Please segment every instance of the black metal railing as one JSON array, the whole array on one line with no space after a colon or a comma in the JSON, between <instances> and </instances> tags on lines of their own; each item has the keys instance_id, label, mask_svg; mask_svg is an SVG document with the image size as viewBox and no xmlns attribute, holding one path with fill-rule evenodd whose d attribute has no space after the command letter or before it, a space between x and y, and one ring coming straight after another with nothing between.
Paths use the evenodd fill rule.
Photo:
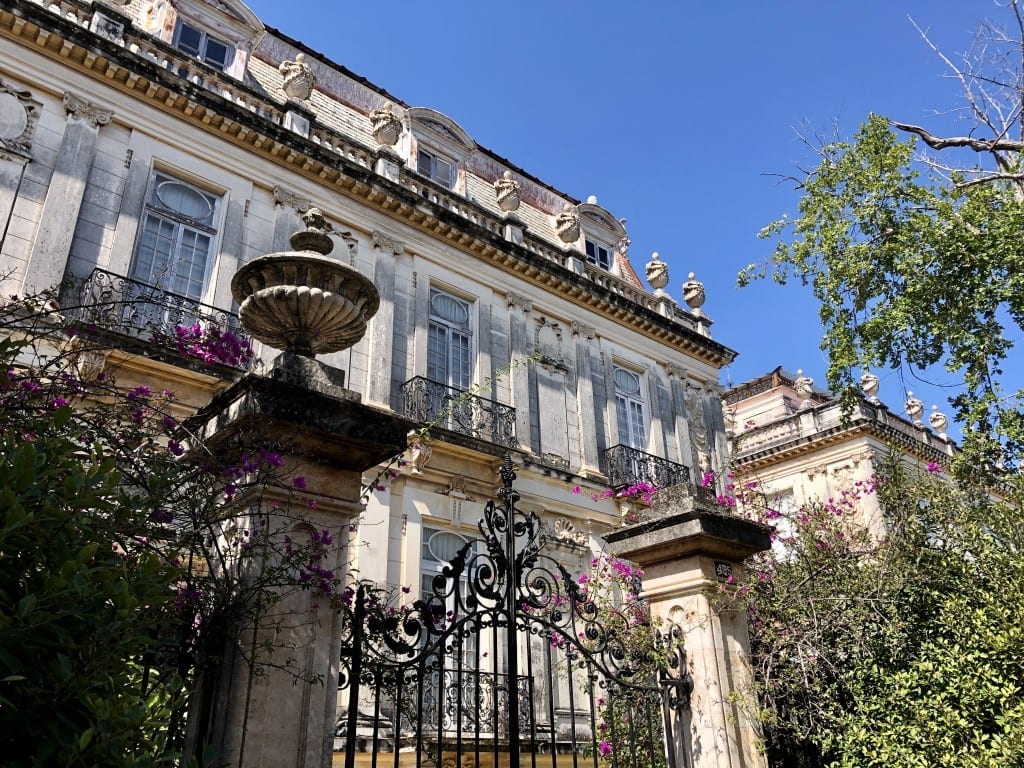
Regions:
<instances>
[{"instance_id":1,"label":"black metal railing","mask_svg":"<svg viewBox=\"0 0 1024 768\"><path fill-rule=\"evenodd\" d=\"M512 448L517 446L515 434L515 408L423 377L415 377L402 385L404 415L412 420L483 440L501 446Z\"/></svg>"},{"instance_id":2,"label":"black metal railing","mask_svg":"<svg viewBox=\"0 0 1024 768\"><path fill-rule=\"evenodd\" d=\"M609 478L611 487L617 490L643 482L662 488L690 482L690 469L683 465L642 451L623 444L619 444L604 451L605 471Z\"/></svg>"},{"instance_id":3,"label":"black metal railing","mask_svg":"<svg viewBox=\"0 0 1024 768\"><path fill-rule=\"evenodd\" d=\"M217 363L249 371L256 361L251 342L242 330L237 316L230 312L164 289L98 268L66 294L63 302L70 320L85 334L111 334L157 346L206 363Z\"/></svg>"}]
</instances>

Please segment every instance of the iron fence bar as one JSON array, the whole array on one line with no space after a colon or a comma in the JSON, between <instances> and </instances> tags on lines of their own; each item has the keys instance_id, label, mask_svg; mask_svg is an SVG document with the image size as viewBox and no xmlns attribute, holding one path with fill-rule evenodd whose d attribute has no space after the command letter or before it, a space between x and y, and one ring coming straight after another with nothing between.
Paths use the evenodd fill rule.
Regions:
<instances>
[{"instance_id":1,"label":"iron fence bar","mask_svg":"<svg viewBox=\"0 0 1024 768\"><path fill-rule=\"evenodd\" d=\"M381 708L381 695L383 684L383 675L379 667L375 667L374 672L374 718L370 745L371 749L371 768L377 768L378 742L379 725Z\"/></svg>"},{"instance_id":2,"label":"iron fence bar","mask_svg":"<svg viewBox=\"0 0 1024 768\"><path fill-rule=\"evenodd\" d=\"M500 472L503 483L499 493L504 502L506 581L507 587L505 597L507 643L506 658L506 669L509 680L518 680L518 647L517 624L519 572L515 546L515 503L519 496L512 486L515 474L510 455L506 454L503 461ZM520 763L519 722L520 724L518 695L509 697L509 722L514 726L510 729L509 748L509 768L519 768Z\"/></svg>"},{"instance_id":3,"label":"iron fence bar","mask_svg":"<svg viewBox=\"0 0 1024 768\"><path fill-rule=\"evenodd\" d=\"M597 676L594 667L593 662L587 659L587 668L589 695L589 704L591 727L591 749L593 768L598 768L598 750L596 714L597 707L596 705L595 688L597 680Z\"/></svg>"},{"instance_id":4,"label":"iron fence bar","mask_svg":"<svg viewBox=\"0 0 1024 768\"><path fill-rule=\"evenodd\" d=\"M566 662L568 670L568 691L570 719L570 732L573 743L573 764L574 768L578 768L578 758L576 744L576 711L575 698L576 682L574 678L574 669L573 660L567 652L566 657Z\"/></svg>"},{"instance_id":5,"label":"iron fence bar","mask_svg":"<svg viewBox=\"0 0 1024 768\"><path fill-rule=\"evenodd\" d=\"M346 732L346 745L345 768L355 768L355 741L358 718L358 706L360 682L362 674L362 643L353 643L349 679L349 695ZM360 636L365 618L365 587L361 584L356 591L353 615L353 625L358 631L353 633L353 636Z\"/></svg>"}]
</instances>

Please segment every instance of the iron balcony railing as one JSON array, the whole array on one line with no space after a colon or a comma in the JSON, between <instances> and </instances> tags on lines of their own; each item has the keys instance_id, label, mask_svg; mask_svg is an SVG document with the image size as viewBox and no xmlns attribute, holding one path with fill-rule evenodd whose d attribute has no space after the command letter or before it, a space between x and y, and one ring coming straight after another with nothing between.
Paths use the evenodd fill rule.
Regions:
<instances>
[{"instance_id":1,"label":"iron balcony railing","mask_svg":"<svg viewBox=\"0 0 1024 768\"><path fill-rule=\"evenodd\" d=\"M208 363L217 363L249 371L256 361L251 342L241 329L238 317L230 312L164 289L105 270L96 268L63 300L70 320L78 325L81 332L88 334L113 334L139 341Z\"/></svg>"},{"instance_id":2,"label":"iron balcony railing","mask_svg":"<svg viewBox=\"0 0 1024 768\"><path fill-rule=\"evenodd\" d=\"M611 487L617 490L643 482L662 488L690 482L690 469L683 465L642 451L623 444L619 444L608 449L604 453L605 464Z\"/></svg>"},{"instance_id":3,"label":"iron balcony railing","mask_svg":"<svg viewBox=\"0 0 1024 768\"><path fill-rule=\"evenodd\" d=\"M416 377L403 384L402 389L405 416L413 420L509 448L517 447L515 432L515 408L423 377Z\"/></svg>"}]
</instances>

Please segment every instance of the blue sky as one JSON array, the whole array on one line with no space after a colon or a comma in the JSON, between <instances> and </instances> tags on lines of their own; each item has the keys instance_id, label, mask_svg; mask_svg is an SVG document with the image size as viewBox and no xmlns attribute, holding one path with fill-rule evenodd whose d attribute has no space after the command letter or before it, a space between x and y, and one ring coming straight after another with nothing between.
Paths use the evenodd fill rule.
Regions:
<instances>
[{"instance_id":1,"label":"blue sky","mask_svg":"<svg viewBox=\"0 0 1024 768\"><path fill-rule=\"evenodd\" d=\"M765 259L772 246L756 237L759 229L782 213L794 211L797 197L778 177L809 157L793 133L797 125L829 134L835 121L847 136L873 111L919 125L950 126L952 116L935 114L961 105L957 88L909 21L910 16L950 55L965 51L982 18L1007 18L991 0L797 0L720 2L689 0L475 2L462 0L368 3L252 0L249 5L266 23L318 50L409 104L437 109L459 122L478 142L579 200L592 196L626 223L632 242L630 255L639 273L654 250L670 265L670 292L678 301L689 270L706 285L714 338L741 353L726 375L735 384L781 365L825 381L816 303L807 288L766 284L738 290L735 274L748 263ZM944 399L943 391L893 373L882 372L882 399L899 412L909 387L929 406ZM932 377L951 383L940 371Z\"/></svg>"}]
</instances>

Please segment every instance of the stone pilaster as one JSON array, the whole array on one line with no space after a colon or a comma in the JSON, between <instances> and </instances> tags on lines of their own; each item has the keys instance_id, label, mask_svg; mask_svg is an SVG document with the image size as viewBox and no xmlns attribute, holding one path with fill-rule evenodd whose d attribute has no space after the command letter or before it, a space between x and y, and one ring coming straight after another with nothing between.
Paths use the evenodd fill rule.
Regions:
<instances>
[{"instance_id":1,"label":"stone pilaster","mask_svg":"<svg viewBox=\"0 0 1024 768\"><path fill-rule=\"evenodd\" d=\"M696 768L765 768L767 762L758 749L758 731L744 707L731 698L731 694L750 690L749 638L746 619L742 612L721 610L713 604L713 595L728 575L740 576L744 558L770 547L769 528L733 515L718 514L694 498L692 487L684 485L662 490L655 495L651 521L612 532L605 537L613 554L636 562L644 571L644 592L655 618L672 621L682 627L693 686L689 712L674 714L673 733L677 734L676 743L667 745L676 755L675 765Z\"/></svg>"},{"instance_id":2,"label":"stone pilaster","mask_svg":"<svg viewBox=\"0 0 1024 768\"><path fill-rule=\"evenodd\" d=\"M64 277L73 237L94 157L99 128L110 122L113 113L70 93L65 93L63 101L67 116L64 133L57 156L53 173L44 201L36 234L23 283L23 292L28 295L56 287Z\"/></svg>"},{"instance_id":3,"label":"stone pilaster","mask_svg":"<svg viewBox=\"0 0 1024 768\"><path fill-rule=\"evenodd\" d=\"M396 260L405 250L405 244L378 231L374 231L372 238L374 257L374 283L380 295L380 307L369 328L368 337L370 363L368 367L366 397L371 402L391 407L391 384L394 341L395 334L406 330L395 328L394 311Z\"/></svg>"},{"instance_id":4,"label":"stone pilaster","mask_svg":"<svg viewBox=\"0 0 1024 768\"><path fill-rule=\"evenodd\" d=\"M598 454L596 414L592 375L593 371L591 351L596 335L596 328L573 321L572 328L575 345L577 380L578 421L580 434L581 456L581 473L595 475L600 473L600 458Z\"/></svg>"},{"instance_id":5,"label":"stone pilaster","mask_svg":"<svg viewBox=\"0 0 1024 768\"><path fill-rule=\"evenodd\" d=\"M691 477L695 482L700 483L700 477L697 473L698 469L694 461L687 418L685 392L686 370L678 365L669 363L664 366L668 376L673 416L673 423L678 451L677 461L691 468Z\"/></svg>"},{"instance_id":6,"label":"stone pilaster","mask_svg":"<svg viewBox=\"0 0 1024 768\"><path fill-rule=\"evenodd\" d=\"M511 359L514 363L522 360L532 353L532 335L530 331L528 315L532 312L532 300L509 291L507 297L509 309ZM520 447L529 447L531 443L530 416L530 380L528 367L524 365L515 365L511 372L511 385L513 404L516 409L516 436Z\"/></svg>"},{"instance_id":7,"label":"stone pilaster","mask_svg":"<svg viewBox=\"0 0 1024 768\"><path fill-rule=\"evenodd\" d=\"M309 209L312 205L311 200L276 185L273 189L275 204L275 213L272 248L273 252L287 251L290 247L290 237L295 231L303 227L300 215Z\"/></svg>"}]
</instances>

